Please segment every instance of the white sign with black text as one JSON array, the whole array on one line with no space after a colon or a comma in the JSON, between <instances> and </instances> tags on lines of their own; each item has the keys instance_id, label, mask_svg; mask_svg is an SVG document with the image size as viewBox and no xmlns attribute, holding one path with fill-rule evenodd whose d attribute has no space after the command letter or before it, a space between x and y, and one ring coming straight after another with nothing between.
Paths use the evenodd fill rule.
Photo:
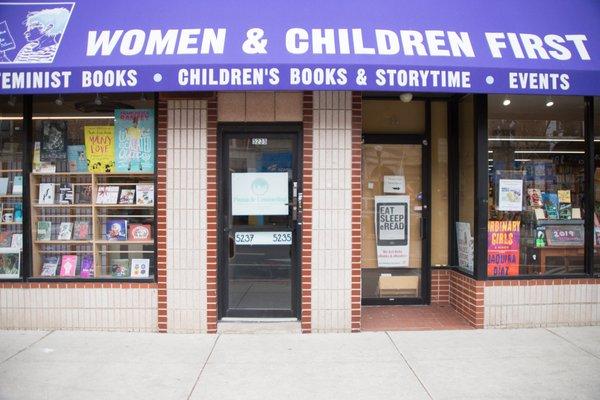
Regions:
<instances>
[{"instance_id":1,"label":"white sign with black text","mask_svg":"<svg viewBox=\"0 0 600 400\"><path fill-rule=\"evenodd\" d=\"M385 175L384 178L384 193L397 194L405 194L405 176L393 176Z\"/></svg>"},{"instance_id":2,"label":"white sign with black text","mask_svg":"<svg viewBox=\"0 0 600 400\"><path fill-rule=\"evenodd\" d=\"M410 201L410 197L406 195L399 195L397 196L375 196L375 226L377 253L377 259L378 267L409 267Z\"/></svg>"},{"instance_id":3,"label":"white sign with black text","mask_svg":"<svg viewBox=\"0 0 600 400\"><path fill-rule=\"evenodd\" d=\"M241 231L234 234L235 245L246 245L250 246L255 245L292 245L292 231L271 231L267 232L261 231Z\"/></svg>"}]
</instances>

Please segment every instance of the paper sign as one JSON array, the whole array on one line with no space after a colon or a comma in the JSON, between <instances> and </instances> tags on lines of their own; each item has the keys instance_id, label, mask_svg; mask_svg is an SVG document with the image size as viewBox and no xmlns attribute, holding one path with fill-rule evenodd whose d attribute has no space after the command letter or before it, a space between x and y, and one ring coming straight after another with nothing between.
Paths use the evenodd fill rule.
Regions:
<instances>
[{"instance_id":1,"label":"paper sign","mask_svg":"<svg viewBox=\"0 0 600 400\"><path fill-rule=\"evenodd\" d=\"M388 193L401 194L405 193L405 176L384 176L384 193Z\"/></svg>"},{"instance_id":2,"label":"paper sign","mask_svg":"<svg viewBox=\"0 0 600 400\"><path fill-rule=\"evenodd\" d=\"M235 244L238 245L292 245L292 231L273 231L271 232L236 232L234 236Z\"/></svg>"},{"instance_id":3,"label":"paper sign","mask_svg":"<svg viewBox=\"0 0 600 400\"><path fill-rule=\"evenodd\" d=\"M123 172L154 172L154 109L115 109L115 155L116 171Z\"/></svg>"},{"instance_id":4,"label":"paper sign","mask_svg":"<svg viewBox=\"0 0 600 400\"><path fill-rule=\"evenodd\" d=\"M113 172L115 164L114 139L114 126L84 126L85 148L89 172Z\"/></svg>"},{"instance_id":5,"label":"paper sign","mask_svg":"<svg viewBox=\"0 0 600 400\"><path fill-rule=\"evenodd\" d=\"M410 200L409 196L400 195L402 196L375 196L375 225L378 267L405 267L409 266L409 254Z\"/></svg>"},{"instance_id":6,"label":"paper sign","mask_svg":"<svg viewBox=\"0 0 600 400\"><path fill-rule=\"evenodd\" d=\"M231 173L231 205L232 215L288 215L290 210L287 204L289 201L288 172L273 172L253 173Z\"/></svg>"},{"instance_id":7,"label":"paper sign","mask_svg":"<svg viewBox=\"0 0 600 400\"><path fill-rule=\"evenodd\" d=\"M471 235L470 224L465 222L457 222L456 226L458 261L459 267L464 270L471 272L474 272L474 240Z\"/></svg>"},{"instance_id":8,"label":"paper sign","mask_svg":"<svg viewBox=\"0 0 600 400\"><path fill-rule=\"evenodd\" d=\"M488 221L488 276L511 276L519 274L520 252L520 221Z\"/></svg>"},{"instance_id":9,"label":"paper sign","mask_svg":"<svg viewBox=\"0 0 600 400\"><path fill-rule=\"evenodd\" d=\"M519 179L499 179L498 211L522 211L523 203L523 181Z\"/></svg>"}]
</instances>

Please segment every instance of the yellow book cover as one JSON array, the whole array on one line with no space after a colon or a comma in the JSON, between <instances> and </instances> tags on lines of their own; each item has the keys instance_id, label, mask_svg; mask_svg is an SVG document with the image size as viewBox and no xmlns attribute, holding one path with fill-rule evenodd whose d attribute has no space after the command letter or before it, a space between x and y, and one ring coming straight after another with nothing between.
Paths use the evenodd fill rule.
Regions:
<instances>
[{"instance_id":1,"label":"yellow book cover","mask_svg":"<svg viewBox=\"0 0 600 400\"><path fill-rule=\"evenodd\" d=\"M86 157L88 162L88 170L91 172L113 172L115 165L115 149L114 126L85 126L84 128Z\"/></svg>"},{"instance_id":2,"label":"yellow book cover","mask_svg":"<svg viewBox=\"0 0 600 400\"><path fill-rule=\"evenodd\" d=\"M571 194L570 190L558 190L558 193L559 203L571 204Z\"/></svg>"}]
</instances>

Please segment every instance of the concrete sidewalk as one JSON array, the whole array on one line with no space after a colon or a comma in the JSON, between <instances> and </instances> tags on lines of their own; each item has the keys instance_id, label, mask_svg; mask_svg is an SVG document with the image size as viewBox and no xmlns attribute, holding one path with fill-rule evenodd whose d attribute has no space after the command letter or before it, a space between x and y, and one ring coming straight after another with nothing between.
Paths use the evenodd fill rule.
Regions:
<instances>
[{"instance_id":1,"label":"concrete sidewalk","mask_svg":"<svg viewBox=\"0 0 600 400\"><path fill-rule=\"evenodd\" d=\"M548 329L397 332L347 334L253 334L189 335L55 331L49 332L0 331L0 399L204 399L262 399L502 399L600 399L600 327Z\"/></svg>"}]
</instances>

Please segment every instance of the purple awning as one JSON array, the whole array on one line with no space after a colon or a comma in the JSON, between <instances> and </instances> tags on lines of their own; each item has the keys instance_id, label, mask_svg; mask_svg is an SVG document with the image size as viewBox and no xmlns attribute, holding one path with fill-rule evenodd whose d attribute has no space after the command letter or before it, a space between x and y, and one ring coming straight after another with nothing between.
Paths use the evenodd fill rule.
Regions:
<instances>
[{"instance_id":1,"label":"purple awning","mask_svg":"<svg viewBox=\"0 0 600 400\"><path fill-rule=\"evenodd\" d=\"M0 2L0 88L2 94L137 91L240 90L342 90L600 95L600 0L573 0L566 2L539 0L407 0L335 1L319 0L185 1L181 0L87 1L69 2Z\"/></svg>"}]
</instances>

